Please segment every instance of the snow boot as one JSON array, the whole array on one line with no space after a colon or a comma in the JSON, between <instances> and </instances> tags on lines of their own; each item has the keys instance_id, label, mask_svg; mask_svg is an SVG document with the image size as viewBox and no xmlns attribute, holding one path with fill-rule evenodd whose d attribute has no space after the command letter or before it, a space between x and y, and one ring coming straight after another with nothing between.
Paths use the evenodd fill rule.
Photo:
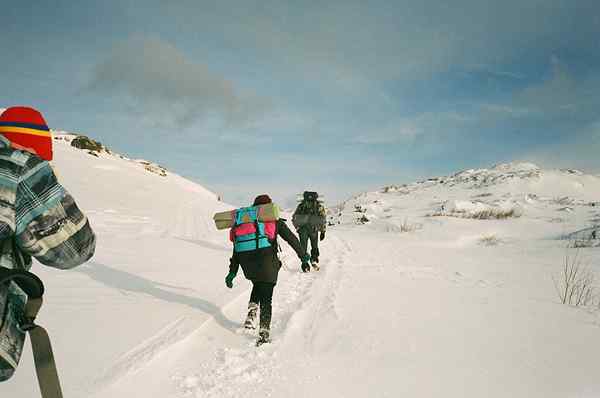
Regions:
<instances>
[{"instance_id":1,"label":"snow boot","mask_svg":"<svg viewBox=\"0 0 600 398\"><path fill-rule=\"evenodd\" d=\"M250 302L248 305L248 312L247 317L244 323L244 328L253 330L256 329L257 314L259 306L257 303Z\"/></svg>"},{"instance_id":2,"label":"snow boot","mask_svg":"<svg viewBox=\"0 0 600 398\"><path fill-rule=\"evenodd\" d=\"M311 266L314 271L318 271L320 270L320 266L319 265L318 260L314 260L312 261L311 262Z\"/></svg>"},{"instance_id":3,"label":"snow boot","mask_svg":"<svg viewBox=\"0 0 600 398\"><path fill-rule=\"evenodd\" d=\"M270 335L270 331L269 329L261 328L259 332L259 337L256 343L256 346L259 347L264 344L266 343L270 343L271 342Z\"/></svg>"}]
</instances>

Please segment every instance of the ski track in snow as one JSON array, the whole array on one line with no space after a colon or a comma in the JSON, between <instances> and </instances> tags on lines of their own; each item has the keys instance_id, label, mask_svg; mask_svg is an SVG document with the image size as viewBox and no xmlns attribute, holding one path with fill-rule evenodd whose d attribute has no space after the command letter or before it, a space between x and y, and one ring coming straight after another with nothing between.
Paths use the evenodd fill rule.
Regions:
<instances>
[{"instance_id":1,"label":"ski track in snow","mask_svg":"<svg viewBox=\"0 0 600 398\"><path fill-rule=\"evenodd\" d=\"M331 243L325 247L327 253L331 253L331 257L322 261L320 271L303 274L295 267L289 268L285 264L291 260L288 252L281 257L284 264L276 289L273 306L273 318L271 328L272 343L259 348L255 348L255 337L241 336L239 345L235 347L215 347L212 359L206 362L193 373L177 373L172 377L182 397L227 397L252 396L259 393L271 396L267 381L271 382L275 379L283 377L280 368L279 353L299 341L303 342L303 349L311 351L320 349L322 345L330 342L315 340L316 328L326 323L335 322L337 318L335 307L336 292L342 276L341 269L351 248L348 243L337 237L330 237ZM243 297L247 299L247 292Z\"/></svg>"},{"instance_id":2,"label":"ski track in snow","mask_svg":"<svg viewBox=\"0 0 600 398\"><path fill-rule=\"evenodd\" d=\"M186 318L180 318L164 328L158 333L130 351L125 354L114 363L101 375L94 381L93 386L94 390L99 390L124 376L132 373L141 368L155 357L166 348L181 340L185 334L185 328Z\"/></svg>"},{"instance_id":3,"label":"ski track in snow","mask_svg":"<svg viewBox=\"0 0 600 398\"><path fill-rule=\"evenodd\" d=\"M213 314L195 330L190 329L185 317L178 319L164 328L159 332L128 352L123 355L114 363L109 366L93 383L93 390L98 392L110 385L114 384L118 381L144 368L160 355L189 336L195 331L199 331L214 323L215 319ZM220 308L222 312L244 300L249 295L249 291L246 291Z\"/></svg>"}]
</instances>

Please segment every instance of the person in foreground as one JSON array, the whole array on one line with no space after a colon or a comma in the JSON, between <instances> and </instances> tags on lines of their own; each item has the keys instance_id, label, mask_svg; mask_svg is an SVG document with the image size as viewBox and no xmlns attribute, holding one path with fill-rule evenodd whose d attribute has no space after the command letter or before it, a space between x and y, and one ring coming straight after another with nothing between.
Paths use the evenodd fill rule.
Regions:
<instances>
[{"instance_id":1,"label":"person in foreground","mask_svg":"<svg viewBox=\"0 0 600 398\"><path fill-rule=\"evenodd\" d=\"M303 249L298 239L286 224L284 218L276 221L262 222L255 219L248 223L238 224L231 229L230 237L234 244L233 254L230 260L229 271L225 281L228 288L233 288L233 280L237 274L240 264L246 278L252 282L253 286L248 307L247 319L244 325L247 329L255 329L257 314L260 307L259 335L257 346L270 342L270 328L272 313L272 301L273 291L276 284L281 263L278 257L278 247L277 236L281 236L294 250L302 262L302 270L308 269L310 257ZM253 206L258 206L273 203L268 195L259 195L254 201Z\"/></svg>"},{"instance_id":2,"label":"person in foreground","mask_svg":"<svg viewBox=\"0 0 600 398\"><path fill-rule=\"evenodd\" d=\"M73 198L58 181L49 163L53 156L51 134L41 114L34 109L26 107L10 107L0 115L0 382L13 376L21 355L26 331L30 332L42 396L61 396L55 368L49 373L49 362L54 367L49 341L45 332L40 333L40 327L33 322L39 306L34 313L28 312L33 298L41 305L43 285L40 279L28 272L32 265L32 256L45 265L61 269L69 269L84 263L94 255L96 238L85 215L78 208ZM42 372L38 367L38 357L44 358ZM30 292L36 292L34 298Z\"/></svg>"}]
</instances>

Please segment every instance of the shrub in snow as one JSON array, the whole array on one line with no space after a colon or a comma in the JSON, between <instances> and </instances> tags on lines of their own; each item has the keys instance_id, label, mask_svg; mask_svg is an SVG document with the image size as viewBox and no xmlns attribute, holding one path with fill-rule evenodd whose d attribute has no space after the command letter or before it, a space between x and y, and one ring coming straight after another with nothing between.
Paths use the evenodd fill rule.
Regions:
<instances>
[{"instance_id":1,"label":"shrub in snow","mask_svg":"<svg viewBox=\"0 0 600 398\"><path fill-rule=\"evenodd\" d=\"M576 249L573 254L570 250L566 252L562 269L559 275L553 277L553 279L556 291L562 304L577 306L586 306L592 304L596 298L595 291L595 276L590 267L584 264L581 258L579 249Z\"/></svg>"},{"instance_id":2,"label":"shrub in snow","mask_svg":"<svg viewBox=\"0 0 600 398\"><path fill-rule=\"evenodd\" d=\"M481 237L478 241L479 244L486 246L496 246L501 243L501 239L499 239L495 234L491 234L489 235L485 235Z\"/></svg>"},{"instance_id":3,"label":"shrub in snow","mask_svg":"<svg viewBox=\"0 0 600 398\"><path fill-rule=\"evenodd\" d=\"M486 220L489 219L501 219L514 218L522 216L523 212L522 208L516 203L507 201L492 205L477 201L459 201L457 200L444 203L439 211L431 215L434 216L449 216L463 218Z\"/></svg>"},{"instance_id":4,"label":"shrub in snow","mask_svg":"<svg viewBox=\"0 0 600 398\"><path fill-rule=\"evenodd\" d=\"M365 213L366 211L367 210L360 205L361 204L356 204L354 207L354 212L361 213Z\"/></svg>"},{"instance_id":5,"label":"shrub in snow","mask_svg":"<svg viewBox=\"0 0 600 398\"><path fill-rule=\"evenodd\" d=\"M412 232L422 228L422 224L416 223L410 223L407 218L405 218L400 226L400 232Z\"/></svg>"},{"instance_id":6,"label":"shrub in snow","mask_svg":"<svg viewBox=\"0 0 600 398\"><path fill-rule=\"evenodd\" d=\"M90 151L99 152L103 151L105 149L103 145L99 142L92 139L86 136L81 135L74 138L71 142L71 146L81 149Z\"/></svg>"},{"instance_id":7,"label":"shrub in snow","mask_svg":"<svg viewBox=\"0 0 600 398\"><path fill-rule=\"evenodd\" d=\"M357 219L357 223L360 224L365 224L369 222L370 220L363 214L362 216Z\"/></svg>"},{"instance_id":8,"label":"shrub in snow","mask_svg":"<svg viewBox=\"0 0 600 398\"><path fill-rule=\"evenodd\" d=\"M152 173L165 177L167 176L167 172L165 168L156 164L146 161L138 161L144 166L145 170L146 170Z\"/></svg>"}]
</instances>

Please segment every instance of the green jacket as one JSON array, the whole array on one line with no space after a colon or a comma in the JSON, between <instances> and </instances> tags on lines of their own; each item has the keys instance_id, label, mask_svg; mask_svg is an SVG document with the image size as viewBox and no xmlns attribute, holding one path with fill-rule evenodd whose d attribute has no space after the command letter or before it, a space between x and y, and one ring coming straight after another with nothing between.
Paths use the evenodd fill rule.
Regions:
<instances>
[{"instance_id":1,"label":"green jacket","mask_svg":"<svg viewBox=\"0 0 600 398\"><path fill-rule=\"evenodd\" d=\"M298 231L302 229L325 232L326 228L326 208L318 201L312 201L303 200L297 207L292 218L294 226Z\"/></svg>"}]
</instances>

